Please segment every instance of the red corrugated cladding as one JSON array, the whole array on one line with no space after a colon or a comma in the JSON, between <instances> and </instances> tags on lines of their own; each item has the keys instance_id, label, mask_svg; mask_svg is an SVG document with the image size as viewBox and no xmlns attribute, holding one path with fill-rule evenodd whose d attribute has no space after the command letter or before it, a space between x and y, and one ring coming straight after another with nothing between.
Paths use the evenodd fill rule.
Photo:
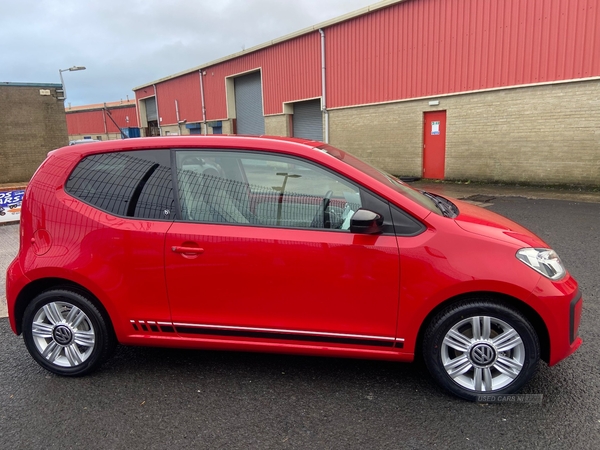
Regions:
<instances>
[{"instance_id":1,"label":"red corrugated cladding","mask_svg":"<svg viewBox=\"0 0 600 450\"><path fill-rule=\"evenodd\" d=\"M320 39L318 32L284 42L275 46L266 48L205 69L204 85L207 120L227 119L225 77L261 68L263 89L263 109L265 115L282 113L284 102L320 96L321 91L320 56ZM176 80L171 80L157 86L159 102L159 110L165 124L165 116L162 97L167 85L171 84ZM199 89L198 85L191 88ZM173 100L165 100L166 103ZM191 90L188 95L192 94Z\"/></svg>"},{"instance_id":2,"label":"red corrugated cladding","mask_svg":"<svg viewBox=\"0 0 600 450\"><path fill-rule=\"evenodd\" d=\"M408 0L325 28L327 67L327 106L331 108L383 102L518 85L600 76L600 1L592 0ZM284 102L295 101L321 96L321 69L320 34L315 32L205 68L204 84L207 120L227 119L225 78L248 71L262 69L264 115L282 114ZM176 123L173 100L179 99L180 118L189 122L202 120L198 72L157 84L160 114L163 125ZM154 94L150 86L135 92L138 99Z\"/></svg>"},{"instance_id":3,"label":"red corrugated cladding","mask_svg":"<svg viewBox=\"0 0 600 450\"><path fill-rule=\"evenodd\" d=\"M600 8L598 0L505 0L499 1L477 0L411 0L327 28L327 69L328 107L339 107L517 85L588 77L600 75L600 30Z\"/></svg>"},{"instance_id":4,"label":"red corrugated cladding","mask_svg":"<svg viewBox=\"0 0 600 450\"><path fill-rule=\"evenodd\" d=\"M118 133L120 128L131 127L139 127L138 123L137 114L135 106L131 107L109 109L113 119L119 126L118 129L107 116L107 124L108 132L111 133L115 132Z\"/></svg>"},{"instance_id":5,"label":"red corrugated cladding","mask_svg":"<svg viewBox=\"0 0 600 450\"><path fill-rule=\"evenodd\" d=\"M321 96L321 76L320 37L319 33L315 32L222 63L205 69L206 74L204 78L205 98L208 120L227 118L227 114L225 98L225 77L259 68L261 69L263 90L263 111L265 115L283 113L283 103L298 100Z\"/></svg>"},{"instance_id":6,"label":"red corrugated cladding","mask_svg":"<svg viewBox=\"0 0 600 450\"><path fill-rule=\"evenodd\" d=\"M135 91L136 100L139 104L139 101L145 98L147 98L155 95L153 86L148 86L141 89Z\"/></svg>"},{"instance_id":7,"label":"red corrugated cladding","mask_svg":"<svg viewBox=\"0 0 600 450\"><path fill-rule=\"evenodd\" d=\"M106 132L105 128L104 110L93 110L91 111L81 111L67 112L66 116L68 131L68 135L90 134L119 133L119 129L106 117ZM121 128L130 127L139 127L135 105L127 107L113 108L109 108L113 118Z\"/></svg>"},{"instance_id":8,"label":"red corrugated cladding","mask_svg":"<svg viewBox=\"0 0 600 450\"><path fill-rule=\"evenodd\" d=\"M68 135L89 134L101 134L105 132L103 117L103 112L99 109L94 111L82 111L67 113L66 116L68 131Z\"/></svg>"},{"instance_id":9,"label":"red corrugated cladding","mask_svg":"<svg viewBox=\"0 0 600 450\"><path fill-rule=\"evenodd\" d=\"M202 113L199 72L193 72L156 85L158 102L158 110L159 114L162 119L160 126L167 125L177 124L175 100L177 100L179 111L179 120L187 120L187 122L198 122L202 121Z\"/></svg>"}]
</instances>

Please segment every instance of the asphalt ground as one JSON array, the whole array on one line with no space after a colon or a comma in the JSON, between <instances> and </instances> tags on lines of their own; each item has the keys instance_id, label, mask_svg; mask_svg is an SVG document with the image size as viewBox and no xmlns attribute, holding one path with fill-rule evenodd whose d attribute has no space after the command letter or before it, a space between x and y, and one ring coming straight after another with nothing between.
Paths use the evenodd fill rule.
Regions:
<instances>
[{"instance_id":1,"label":"asphalt ground","mask_svg":"<svg viewBox=\"0 0 600 450\"><path fill-rule=\"evenodd\" d=\"M363 449L420 448L507 449L521 448L574 449L597 449L600 441L600 351L599 347L600 283L600 204L517 198L498 198L484 201L488 207L527 226L555 248L572 274L578 279L585 301L580 333L585 342L578 352L552 369L543 364L523 393L543 395L542 403L473 404L451 397L435 385L421 365L384 362L258 354L119 347L114 357L96 373L82 378L71 379L54 376L40 368L28 355L21 338L14 337L5 318L0 320L0 449L141 448L352 448Z\"/></svg>"}]
</instances>

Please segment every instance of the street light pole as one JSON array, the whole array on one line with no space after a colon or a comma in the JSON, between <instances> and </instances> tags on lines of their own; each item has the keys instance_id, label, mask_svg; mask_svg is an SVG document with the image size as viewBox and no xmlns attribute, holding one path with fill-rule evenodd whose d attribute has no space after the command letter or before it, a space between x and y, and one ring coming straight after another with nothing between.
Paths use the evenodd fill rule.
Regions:
<instances>
[{"instance_id":1,"label":"street light pole","mask_svg":"<svg viewBox=\"0 0 600 450\"><path fill-rule=\"evenodd\" d=\"M61 84L63 92L63 97L58 97L59 100L66 100L67 97L66 93L66 89L63 78L62 73L62 72L71 71L77 71L84 70L87 68L83 66L73 66L67 69L59 69L59 75L61 80Z\"/></svg>"},{"instance_id":2,"label":"street light pole","mask_svg":"<svg viewBox=\"0 0 600 450\"><path fill-rule=\"evenodd\" d=\"M288 178L300 178L302 175L295 174L291 174L287 172L276 173L277 176L283 176L284 178L281 187L277 186L272 187L274 191L279 191L278 205L277 218L277 225L281 225L283 199Z\"/></svg>"}]
</instances>

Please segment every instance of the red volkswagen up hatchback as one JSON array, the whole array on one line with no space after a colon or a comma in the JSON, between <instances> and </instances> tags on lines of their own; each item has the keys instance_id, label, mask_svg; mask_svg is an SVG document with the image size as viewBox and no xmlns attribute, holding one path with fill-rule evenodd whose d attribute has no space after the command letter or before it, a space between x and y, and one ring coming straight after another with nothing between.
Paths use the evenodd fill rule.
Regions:
<instances>
[{"instance_id":1,"label":"red volkswagen up hatchback","mask_svg":"<svg viewBox=\"0 0 600 450\"><path fill-rule=\"evenodd\" d=\"M281 138L207 136L136 139L67 147L51 152L30 181L23 201L19 253L7 271L7 295L11 328L23 336L31 356L46 369L60 375L82 375L96 369L111 353L116 343L222 350L238 350L411 361L420 354L434 378L452 393L473 401L479 395L515 393L532 377L541 358L552 366L575 351L582 344L577 332L583 303L575 280L567 273L555 252L530 231L496 214L459 201L416 190L344 152L321 143Z\"/></svg>"}]
</instances>

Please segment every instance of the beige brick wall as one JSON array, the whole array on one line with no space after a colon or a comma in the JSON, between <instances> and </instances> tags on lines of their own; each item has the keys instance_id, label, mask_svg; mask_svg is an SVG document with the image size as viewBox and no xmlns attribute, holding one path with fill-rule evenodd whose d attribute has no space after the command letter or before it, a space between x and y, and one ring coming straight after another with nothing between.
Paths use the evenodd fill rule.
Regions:
<instances>
[{"instance_id":1,"label":"beige brick wall","mask_svg":"<svg viewBox=\"0 0 600 450\"><path fill-rule=\"evenodd\" d=\"M231 119L227 120L223 120L222 123L222 133L225 134L233 134L233 124Z\"/></svg>"},{"instance_id":2,"label":"beige brick wall","mask_svg":"<svg viewBox=\"0 0 600 450\"><path fill-rule=\"evenodd\" d=\"M2 110L0 117L0 161L2 162L0 172L0 184L25 182L29 180L34 172L44 159L49 151L67 145L68 141L66 118L63 101L57 100L56 89L42 86L26 86L0 85L0 103ZM51 95L40 95L40 89L50 90Z\"/></svg>"},{"instance_id":3,"label":"beige brick wall","mask_svg":"<svg viewBox=\"0 0 600 450\"><path fill-rule=\"evenodd\" d=\"M94 139L106 141L104 140L110 140L121 139L122 137L120 133L87 133L85 134L77 134L69 135L69 141L76 140L85 139L83 138L87 137Z\"/></svg>"},{"instance_id":4,"label":"beige brick wall","mask_svg":"<svg viewBox=\"0 0 600 450\"><path fill-rule=\"evenodd\" d=\"M426 100L418 102L408 102L342 109L329 111L329 138L330 144L353 154L378 167L396 175L404 175L419 176L421 171L422 123L422 107L427 104Z\"/></svg>"},{"instance_id":5,"label":"beige brick wall","mask_svg":"<svg viewBox=\"0 0 600 450\"><path fill-rule=\"evenodd\" d=\"M189 130L183 124L181 125L161 125L161 130L162 136L171 135L189 135Z\"/></svg>"},{"instance_id":6,"label":"beige brick wall","mask_svg":"<svg viewBox=\"0 0 600 450\"><path fill-rule=\"evenodd\" d=\"M587 81L529 87L441 97L439 106L430 107L428 99L343 109L330 110L330 141L332 145L348 151L389 172L400 175L420 176L422 171L423 113L427 111L447 110L447 124L445 173L447 179L519 182L542 184L557 184L566 183L600 185L600 80Z\"/></svg>"},{"instance_id":7,"label":"beige brick wall","mask_svg":"<svg viewBox=\"0 0 600 450\"><path fill-rule=\"evenodd\" d=\"M265 134L275 136L289 136L289 114L283 114L281 115L277 115L265 116Z\"/></svg>"}]
</instances>

